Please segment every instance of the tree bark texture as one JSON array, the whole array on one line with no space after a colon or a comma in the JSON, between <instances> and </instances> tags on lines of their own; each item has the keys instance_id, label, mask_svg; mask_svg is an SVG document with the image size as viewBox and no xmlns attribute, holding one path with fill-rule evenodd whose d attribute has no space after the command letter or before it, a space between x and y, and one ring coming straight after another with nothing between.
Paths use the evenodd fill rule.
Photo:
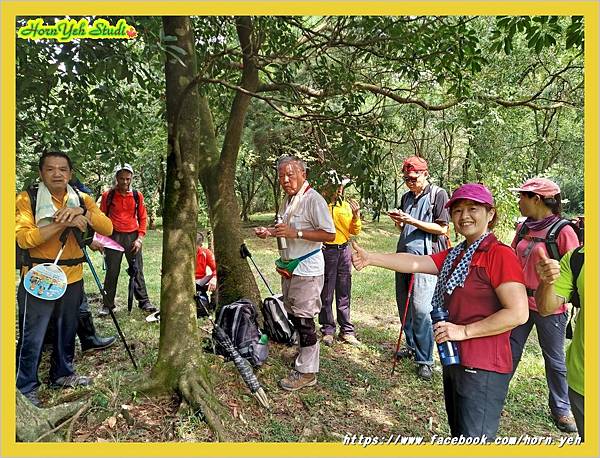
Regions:
<instances>
[{"instance_id":1,"label":"tree bark texture","mask_svg":"<svg viewBox=\"0 0 600 458\"><path fill-rule=\"evenodd\" d=\"M251 99L249 95L237 91L234 96L222 147L219 155L217 146L214 126L208 100L205 96L200 96L201 141L200 146L200 177L207 199L215 244L215 255L217 262L219 297L220 304L227 304L244 297L251 299L257 304L260 300L259 291L247 261L241 258L239 249L244 240L241 232L240 213L235 192L235 179L236 165L245 121ZM258 72L254 62L256 46L252 39L252 22L250 17L241 17L236 20L237 31L243 55L243 69L239 86L252 92L258 87Z\"/></svg>"},{"instance_id":2,"label":"tree bark texture","mask_svg":"<svg viewBox=\"0 0 600 458\"><path fill-rule=\"evenodd\" d=\"M186 66L168 56L165 68L169 149L168 148L163 217L163 250L162 261L160 338L158 359L152 371L152 379L149 385L167 390L179 391L190 404L200 407L205 419L219 440L226 439L221 418L223 411L213 393L205 360L202 355L194 304L195 238L197 227L198 204L197 199L198 167L198 155L200 144L200 105L197 85L191 84L196 75L197 69L193 30L189 17L164 16L163 20L164 34L177 37L176 45L185 50L186 54L180 58Z\"/></svg>"}]
</instances>

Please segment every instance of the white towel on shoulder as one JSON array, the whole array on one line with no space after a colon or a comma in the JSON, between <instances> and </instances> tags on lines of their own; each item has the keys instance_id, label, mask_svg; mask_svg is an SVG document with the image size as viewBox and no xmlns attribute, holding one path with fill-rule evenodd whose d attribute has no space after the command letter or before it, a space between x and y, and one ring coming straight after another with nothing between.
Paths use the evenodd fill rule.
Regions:
<instances>
[{"instance_id":1,"label":"white towel on shoulder","mask_svg":"<svg viewBox=\"0 0 600 458\"><path fill-rule=\"evenodd\" d=\"M43 182L39 184L37 194L35 216L36 214L36 225L39 227L43 227L50 224L54 221L54 216L58 209L54 204L51 193L50 192ZM79 207L80 203L78 193L67 183L67 191L68 197L66 206L72 208Z\"/></svg>"}]
</instances>

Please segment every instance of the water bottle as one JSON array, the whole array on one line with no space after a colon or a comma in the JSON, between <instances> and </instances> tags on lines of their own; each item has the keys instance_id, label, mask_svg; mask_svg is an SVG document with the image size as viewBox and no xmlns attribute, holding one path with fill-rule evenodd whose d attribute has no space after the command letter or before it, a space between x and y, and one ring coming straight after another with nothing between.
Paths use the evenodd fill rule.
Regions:
<instances>
[{"instance_id":1,"label":"water bottle","mask_svg":"<svg viewBox=\"0 0 600 458\"><path fill-rule=\"evenodd\" d=\"M442 343L437 344L440 360L443 366L447 366L461 363L460 362L457 343L453 341L447 341ZM449 314L447 310L443 307L434 307L431 313L432 324L447 321Z\"/></svg>"},{"instance_id":2,"label":"water bottle","mask_svg":"<svg viewBox=\"0 0 600 458\"><path fill-rule=\"evenodd\" d=\"M280 252L281 255L283 251L287 249L287 242L285 237L277 237L277 243L278 249ZM280 214L277 214L275 220L275 224L278 224L283 223L283 219ZM282 257L283 259L283 254Z\"/></svg>"}]
</instances>

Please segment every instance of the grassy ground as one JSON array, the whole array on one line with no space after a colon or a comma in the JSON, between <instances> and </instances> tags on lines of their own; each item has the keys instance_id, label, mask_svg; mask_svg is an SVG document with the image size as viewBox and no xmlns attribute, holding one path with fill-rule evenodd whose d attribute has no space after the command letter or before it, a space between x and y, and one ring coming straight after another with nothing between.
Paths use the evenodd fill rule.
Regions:
<instances>
[{"instance_id":1,"label":"grassy ground","mask_svg":"<svg viewBox=\"0 0 600 458\"><path fill-rule=\"evenodd\" d=\"M449 434L444 407L440 368L437 362L432 383L421 382L416 376L413 363L400 361L393 376L391 356L398 336L399 322L394 296L394 273L380 269L369 268L353 274L352 315L362 346L357 348L336 342L332 348L321 346L321 368L317 386L289 394L278 388L277 381L287 374L294 358L294 349L271 343L269 360L256 374L272 402L272 411L262 410L246 389L233 366L210 354L206 356L212 367L217 395L230 411L226 426L236 441L294 442L299 441L341 441L345 433L361 435L401 434L429 437L433 434L444 436ZM73 431L75 441L212 441L212 435L200 418L189 411L177 412L178 398L150 398L136 390L141 379L148 374L157 355L159 326L144 322L144 315L136 308L128 316L126 308L127 276L123 269L119 285L117 317L140 365L140 374L136 374L121 344L92 355L75 354L78 373L94 376L93 407L78 419ZM517 373L512 382L500 425L499 435L517 436L524 434L560 437L549 416L543 361L536 336L532 333ZM262 241L252 236L252 225L267 223L271 216L261 215L244 229L253 258L275 291L280 291L279 278L273 267L277 247L272 240ZM144 242L144 269L151 300L158 303L160 283L161 232L150 231ZM369 250L394 251L397 235L391 223L383 221L379 223L365 223L359 242ZM101 305L92 276L86 273L86 285L95 313ZM60 402L68 392L53 391L43 387L39 396L49 404ZM94 323L103 335L115 334L111 320L96 318ZM206 320L199 320L201 331L208 340L210 323ZM94 261L101 279L103 275L100 255L94 254ZM40 374L43 381L47 370L47 361L43 361ZM262 296L268 294L258 275Z\"/></svg>"}]
</instances>

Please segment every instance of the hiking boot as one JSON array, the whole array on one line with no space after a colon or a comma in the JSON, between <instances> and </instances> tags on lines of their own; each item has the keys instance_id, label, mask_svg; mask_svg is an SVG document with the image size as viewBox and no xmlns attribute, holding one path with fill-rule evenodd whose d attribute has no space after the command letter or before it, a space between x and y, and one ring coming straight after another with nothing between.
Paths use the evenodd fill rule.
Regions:
<instances>
[{"instance_id":1,"label":"hiking boot","mask_svg":"<svg viewBox=\"0 0 600 458\"><path fill-rule=\"evenodd\" d=\"M561 431L567 433L573 433L577 432L576 424L573 415L552 415L553 420L557 428Z\"/></svg>"},{"instance_id":2,"label":"hiking boot","mask_svg":"<svg viewBox=\"0 0 600 458\"><path fill-rule=\"evenodd\" d=\"M105 317L109 315L110 313L110 312L109 308L104 306L104 308L103 306L99 312L98 312L97 316L100 317Z\"/></svg>"},{"instance_id":3,"label":"hiking boot","mask_svg":"<svg viewBox=\"0 0 600 458\"><path fill-rule=\"evenodd\" d=\"M144 312L150 314L158 311L159 310L150 303L151 302L147 302L143 304L138 305L140 306L138 307Z\"/></svg>"},{"instance_id":4,"label":"hiking boot","mask_svg":"<svg viewBox=\"0 0 600 458\"><path fill-rule=\"evenodd\" d=\"M111 347L116 341L116 337L114 336L106 337L106 338L95 335L92 338L84 340L80 339L82 354L98 351Z\"/></svg>"},{"instance_id":5,"label":"hiking boot","mask_svg":"<svg viewBox=\"0 0 600 458\"><path fill-rule=\"evenodd\" d=\"M421 379L425 381L431 381L433 373L432 368L431 366L424 364L418 364L416 372L418 377Z\"/></svg>"},{"instance_id":6,"label":"hiking boot","mask_svg":"<svg viewBox=\"0 0 600 458\"><path fill-rule=\"evenodd\" d=\"M41 402L38 397L37 390L38 389L33 389L33 390L27 393L22 393L24 397L28 399L35 407L41 408Z\"/></svg>"},{"instance_id":7,"label":"hiking boot","mask_svg":"<svg viewBox=\"0 0 600 458\"><path fill-rule=\"evenodd\" d=\"M315 373L301 373L296 370L292 370L288 376L280 381L279 384L281 388L287 391L295 391L305 387L313 386L317 384L317 379Z\"/></svg>"},{"instance_id":8,"label":"hiking boot","mask_svg":"<svg viewBox=\"0 0 600 458\"><path fill-rule=\"evenodd\" d=\"M361 342L357 339L355 335L349 334L340 334L339 337L343 342L349 344L353 346L360 346Z\"/></svg>"},{"instance_id":9,"label":"hiking boot","mask_svg":"<svg viewBox=\"0 0 600 458\"><path fill-rule=\"evenodd\" d=\"M77 331L81 346L82 353L101 350L112 346L116 341L116 337L113 336L104 338L97 335L90 312L80 313Z\"/></svg>"},{"instance_id":10,"label":"hiking boot","mask_svg":"<svg viewBox=\"0 0 600 458\"><path fill-rule=\"evenodd\" d=\"M333 346L334 340L334 336L332 335L323 335L322 339L322 343L325 345L329 347Z\"/></svg>"},{"instance_id":11,"label":"hiking boot","mask_svg":"<svg viewBox=\"0 0 600 458\"><path fill-rule=\"evenodd\" d=\"M413 359L415 355L415 351L410 348L406 347L402 347L395 355L395 358L399 360L402 359Z\"/></svg>"},{"instance_id":12,"label":"hiking boot","mask_svg":"<svg viewBox=\"0 0 600 458\"><path fill-rule=\"evenodd\" d=\"M88 386L93 383L91 377L80 376L73 374L69 376L58 377L55 381L51 383L50 388L73 388L79 386Z\"/></svg>"}]
</instances>

